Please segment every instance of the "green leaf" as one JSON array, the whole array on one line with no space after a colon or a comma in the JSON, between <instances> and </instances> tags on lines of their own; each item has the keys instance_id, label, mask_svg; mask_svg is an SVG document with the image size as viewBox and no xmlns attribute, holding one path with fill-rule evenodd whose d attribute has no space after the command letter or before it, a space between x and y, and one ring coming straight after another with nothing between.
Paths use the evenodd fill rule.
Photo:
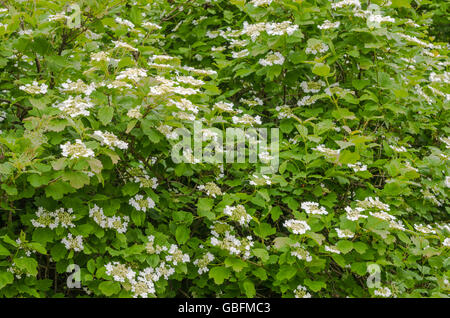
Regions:
<instances>
[{"instance_id":1,"label":"green leaf","mask_svg":"<svg viewBox=\"0 0 450 318\"><path fill-rule=\"evenodd\" d=\"M253 298L256 294L255 286L254 285L252 281L248 280L246 280L245 282L244 280L243 286L245 293L248 298Z\"/></svg>"},{"instance_id":2,"label":"green leaf","mask_svg":"<svg viewBox=\"0 0 450 318\"><path fill-rule=\"evenodd\" d=\"M197 212L199 216L209 218L207 219L212 220L215 218L215 214L211 210L214 204L214 200L210 198L199 198L197 205Z\"/></svg>"},{"instance_id":3,"label":"green leaf","mask_svg":"<svg viewBox=\"0 0 450 318\"><path fill-rule=\"evenodd\" d=\"M288 265L282 265L276 276L276 279L279 280L289 280L295 276L297 272L297 270L295 267Z\"/></svg>"},{"instance_id":4,"label":"green leaf","mask_svg":"<svg viewBox=\"0 0 450 318\"><path fill-rule=\"evenodd\" d=\"M176 239L179 244L183 244L186 243L190 236L190 229L187 227L183 225L179 226L178 226L175 233Z\"/></svg>"},{"instance_id":5,"label":"green leaf","mask_svg":"<svg viewBox=\"0 0 450 318\"><path fill-rule=\"evenodd\" d=\"M6 256L10 255L10 251L2 245L0 243L0 256Z\"/></svg>"},{"instance_id":6,"label":"green leaf","mask_svg":"<svg viewBox=\"0 0 450 318\"><path fill-rule=\"evenodd\" d=\"M320 291L322 288L326 288L326 283L321 281L313 281L307 278L304 281L304 285L306 285L311 291L316 292Z\"/></svg>"},{"instance_id":7,"label":"green leaf","mask_svg":"<svg viewBox=\"0 0 450 318\"><path fill-rule=\"evenodd\" d=\"M353 243L351 241L343 240L339 240L336 245L339 250L344 254L346 254L352 250L353 248Z\"/></svg>"},{"instance_id":8,"label":"green leaf","mask_svg":"<svg viewBox=\"0 0 450 318\"><path fill-rule=\"evenodd\" d=\"M5 271L0 271L0 289L1 289L7 285L12 283L14 280L14 276L11 272Z\"/></svg>"},{"instance_id":9,"label":"green leaf","mask_svg":"<svg viewBox=\"0 0 450 318\"><path fill-rule=\"evenodd\" d=\"M269 258L269 254L267 250L263 248L257 248L253 250L253 254L258 257L264 262L266 262Z\"/></svg>"},{"instance_id":10,"label":"green leaf","mask_svg":"<svg viewBox=\"0 0 450 318\"><path fill-rule=\"evenodd\" d=\"M229 278L230 274L230 270L228 268L220 266L216 267L213 267L209 272L209 277L212 278L217 285L221 285L224 281L224 280Z\"/></svg>"},{"instance_id":11,"label":"green leaf","mask_svg":"<svg viewBox=\"0 0 450 318\"><path fill-rule=\"evenodd\" d=\"M114 109L112 107L106 106L104 106L100 108L98 112L98 119L103 123L101 124L106 125L110 123L113 117L114 113Z\"/></svg>"},{"instance_id":12,"label":"green leaf","mask_svg":"<svg viewBox=\"0 0 450 318\"><path fill-rule=\"evenodd\" d=\"M272 235L276 233L276 229L271 226L270 224L266 223L261 223L256 226L255 231L254 229L255 234L264 239L268 236Z\"/></svg>"},{"instance_id":13,"label":"green leaf","mask_svg":"<svg viewBox=\"0 0 450 318\"><path fill-rule=\"evenodd\" d=\"M36 260L33 258L25 257L21 257L23 258L15 258L14 261L15 265L20 269L26 271L26 273L31 274L29 275L36 276L37 274L37 268L38 264Z\"/></svg>"},{"instance_id":14,"label":"green leaf","mask_svg":"<svg viewBox=\"0 0 450 318\"><path fill-rule=\"evenodd\" d=\"M330 68L327 64L321 63L316 63L313 68L312 71L314 74L324 77L327 77L330 73Z\"/></svg>"},{"instance_id":15,"label":"green leaf","mask_svg":"<svg viewBox=\"0 0 450 318\"><path fill-rule=\"evenodd\" d=\"M106 296L111 296L120 292L121 288L119 283L117 282L110 281L106 281L99 284L99 290Z\"/></svg>"},{"instance_id":16,"label":"green leaf","mask_svg":"<svg viewBox=\"0 0 450 318\"><path fill-rule=\"evenodd\" d=\"M227 257L225 260L225 266L228 267L232 267L234 271L239 272L244 268L248 266L248 264L244 261L238 258L234 257Z\"/></svg>"}]
</instances>

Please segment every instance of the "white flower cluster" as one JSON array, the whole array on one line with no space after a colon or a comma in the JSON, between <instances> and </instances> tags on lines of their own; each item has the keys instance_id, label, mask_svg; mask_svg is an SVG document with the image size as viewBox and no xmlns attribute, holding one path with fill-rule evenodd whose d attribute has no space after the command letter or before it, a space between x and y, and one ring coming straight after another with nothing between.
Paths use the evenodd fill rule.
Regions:
<instances>
[{"instance_id":1,"label":"white flower cluster","mask_svg":"<svg viewBox=\"0 0 450 318\"><path fill-rule=\"evenodd\" d=\"M325 246L325 250L332 253L339 254L341 253L339 249L336 248L338 247L332 246Z\"/></svg>"},{"instance_id":2,"label":"white flower cluster","mask_svg":"<svg viewBox=\"0 0 450 318\"><path fill-rule=\"evenodd\" d=\"M37 81L33 81L33 83L31 84L27 84L19 86L19 89L24 91L30 94L46 94L48 89L48 85L44 84L44 83L40 85L39 84Z\"/></svg>"},{"instance_id":3,"label":"white flower cluster","mask_svg":"<svg viewBox=\"0 0 450 318\"><path fill-rule=\"evenodd\" d=\"M208 265L214 260L214 255L209 252L208 252L201 257L201 258L194 260L193 264L197 266L198 268L198 272L200 275L209 271Z\"/></svg>"},{"instance_id":4,"label":"white flower cluster","mask_svg":"<svg viewBox=\"0 0 450 318\"><path fill-rule=\"evenodd\" d=\"M303 260L307 262L311 262L312 260L312 258L309 252L308 251L301 247L300 243L296 243L292 245L291 246L291 255L297 257L299 260Z\"/></svg>"},{"instance_id":5,"label":"white flower cluster","mask_svg":"<svg viewBox=\"0 0 450 318\"><path fill-rule=\"evenodd\" d=\"M335 22L330 22L329 20L325 20L323 24L322 25L318 25L318 28L322 30L333 29L335 29L339 27L340 26L340 22L339 21Z\"/></svg>"},{"instance_id":6,"label":"white flower cluster","mask_svg":"<svg viewBox=\"0 0 450 318\"><path fill-rule=\"evenodd\" d=\"M283 55L279 52L269 52L264 59L260 59L258 63L262 65L263 66L282 65L284 63L285 59Z\"/></svg>"},{"instance_id":7,"label":"white flower cluster","mask_svg":"<svg viewBox=\"0 0 450 318\"><path fill-rule=\"evenodd\" d=\"M347 229L343 229L335 228L336 231L339 238L353 238L355 234L355 233Z\"/></svg>"},{"instance_id":8,"label":"white flower cluster","mask_svg":"<svg viewBox=\"0 0 450 318\"><path fill-rule=\"evenodd\" d=\"M0 111L0 123L4 121L6 118L6 112L4 111Z\"/></svg>"},{"instance_id":9,"label":"white flower cluster","mask_svg":"<svg viewBox=\"0 0 450 318\"><path fill-rule=\"evenodd\" d=\"M87 116L91 115L87 109L92 108L94 105L91 103L89 98L82 98L79 96L74 97L70 95L68 99L58 104L54 107L58 108L62 112L63 112L62 116L69 116L73 118L82 115Z\"/></svg>"},{"instance_id":10,"label":"white flower cluster","mask_svg":"<svg viewBox=\"0 0 450 318\"><path fill-rule=\"evenodd\" d=\"M348 167L353 169L356 172L365 171L367 170L367 166L362 164L361 162L357 162L354 164L348 164Z\"/></svg>"},{"instance_id":11,"label":"white flower cluster","mask_svg":"<svg viewBox=\"0 0 450 318\"><path fill-rule=\"evenodd\" d=\"M267 6L265 5L269 6L272 2L274 0L252 0L249 2L255 6Z\"/></svg>"},{"instance_id":12,"label":"white flower cluster","mask_svg":"<svg viewBox=\"0 0 450 318\"><path fill-rule=\"evenodd\" d=\"M296 289L294 291L295 298L311 298L311 294L307 291L306 287L302 286L303 285L298 285Z\"/></svg>"},{"instance_id":13,"label":"white flower cluster","mask_svg":"<svg viewBox=\"0 0 450 318\"><path fill-rule=\"evenodd\" d=\"M298 235L304 234L309 230L311 229L309 225L308 225L306 221L297 220L293 219L288 219L290 220L286 220L283 225L290 230L295 234L300 234Z\"/></svg>"},{"instance_id":14,"label":"white flower cluster","mask_svg":"<svg viewBox=\"0 0 450 318\"><path fill-rule=\"evenodd\" d=\"M270 35L279 35L279 36L284 34L291 35L298 29L298 25L292 24L292 21L286 21L279 23L266 23L262 22L254 24L250 24L245 20L242 31L239 33L242 35L246 35L250 37L252 41L255 41L258 36L263 32L265 32Z\"/></svg>"},{"instance_id":15,"label":"white flower cluster","mask_svg":"<svg viewBox=\"0 0 450 318\"><path fill-rule=\"evenodd\" d=\"M191 85L194 86L201 86L205 84L205 82L201 80L195 78L191 76L177 76L176 78L178 82L185 84Z\"/></svg>"},{"instance_id":16,"label":"white flower cluster","mask_svg":"<svg viewBox=\"0 0 450 318\"><path fill-rule=\"evenodd\" d=\"M65 246L67 250L73 249L74 251L79 252L83 250L84 248L82 237L81 235L80 235L73 237L71 233L68 233L67 237L62 239L62 241L61 241Z\"/></svg>"},{"instance_id":17,"label":"white flower cluster","mask_svg":"<svg viewBox=\"0 0 450 318\"><path fill-rule=\"evenodd\" d=\"M121 48L126 49L128 50L137 52L138 50L132 46L125 42L119 41L112 41L113 45L114 43L115 48Z\"/></svg>"},{"instance_id":18,"label":"white flower cluster","mask_svg":"<svg viewBox=\"0 0 450 318\"><path fill-rule=\"evenodd\" d=\"M387 287L380 287L374 290L374 294L377 296L386 297L390 297L392 294L391 290Z\"/></svg>"},{"instance_id":19,"label":"white flower cluster","mask_svg":"<svg viewBox=\"0 0 450 318\"><path fill-rule=\"evenodd\" d=\"M430 226L432 225L415 224L414 223L414 228L418 231L425 234L436 234L436 231Z\"/></svg>"},{"instance_id":20,"label":"white flower cluster","mask_svg":"<svg viewBox=\"0 0 450 318\"><path fill-rule=\"evenodd\" d=\"M75 227L75 226L72 222L75 218L72 208L67 209L67 212L64 208L60 208L52 212L46 211L43 207L39 207L35 213L37 218L31 220L32 225L35 227L43 227L41 228L49 227L51 230L59 226L64 228Z\"/></svg>"},{"instance_id":21,"label":"white flower cluster","mask_svg":"<svg viewBox=\"0 0 450 318\"><path fill-rule=\"evenodd\" d=\"M220 111L234 113L239 113L243 111L238 110L234 110L234 104L229 102L219 101L214 104L214 107L220 110Z\"/></svg>"},{"instance_id":22,"label":"white flower cluster","mask_svg":"<svg viewBox=\"0 0 450 318\"><path fill-rule=\"evenodd\" d=\"M198 190L206 192L207 195L212 197L215 198L218 196L220 196L223 194L220 188L213 182L208 182L204 185L200 185L196 188L198 188Z\"/></svg>"},{"instance_id":23,"label":"white flower cluster","mask_svg":"<svg viewBox=\"0 0 450 318\"><path fill-rule=\"evenodd\" d=\"M384 211L390 211L390 208L388 204L385 204L380 201L378 197L372 198L374 197L368 197L363 200L364 201L357 200L357 206L364 209L376 209Z\"/></svg>"},{"instance_id":24,"label":"white flower cluster","mask_svg":"<svg viewBox=\"0 0 450 318\"><path fill-rule=\"evenodd\" d=\"M329 157L335 157L339 156L340 152L340 150L334 150L326 147L322 144L323 145L318 145L317 147L313 148L312 149L316 151L320 152Z\"/></svg>"},{"instance_id":25,"label":"white flower cluster","mask_svg":"<svg viewBox=\"0 0 450 318\"><path fill-rule=\"evenodd\" d=\"M155 245L155 238L153 235L149 235L151 236L148 236L148 241L146 245L146 250L148 254L160 254L163 252L167 252L168 250L167 246L163 245Z\"/></svg>"},{"instance_id":26,"label":"white flower cluster","mask_svg":"<svg viewBox=\"0 0 450 318\"><path fill-rule=\"evenodd\" d=\"M359 8L361 7L360 1L358 0L344 0L339 2L333 3L332 2L331 7L334 9L340 8L348 6L352 6L352 5Z\"/></svg>"},{"instance_id":27,"label":"white flower cluster","mask_svg":"<svg viewBox=\"0 0 450 318\"><path fill-rule=\"evenodd\" d=\"M254 124L260 125L262 124L261 119L262 118L258 115L254 117L250 115L246 114L244 114L244 115L240 117L234 116L232 118L233 123L236 124L240 124L249 125L253 127Z\"/></svg>"},{"instance_id":28,"label":"white flower cluster","mask_svg":"<svg viewBox=\"0 0 450 318\"><path fill-rule=\"evenodd\" d=\"M303 99L298 100L297 105L300 106L306 106L314 104L319 98L316 96L311 96L307 95L303 97L301 98Z\"/></svg>"},{"instance_id":29,"label":"white flower cluster","mask_svg":"<svg viewBox=\"0 0 450 318\"><path fill-rule=\"evenodd\" d=\"M146 77L147 77L147 72L145 69L139 68L127 68L119 73L116 77L116 80L120 80L127 79L132 81L137 82Z\"/></svg>"},{"instance_id":30,"label":"white flower cluster","mask_svg":"<svg viewBox=\"0 0 450 318\"><path fill-rule=\"evenodd\" d=\"M116 17L115 20L115 22L121 25L124 25L131 29L134 29L135 25L130 21L125 19L119 18L121 17Z\"/></svg>"},{"instance_id":31,"label":"white flower cluster","mask_svg":"<svg viewBox=\"0 0 450 318\"><path fill-rule=\"evenodd\" d=\"M349 206L345 207L346 214L346 218L351 221L356 221L360 219L361 218L366 218L369 217L360 213L364 211L364 209L360 207L357 207L353 209Z\"/></svg>"},{"instance_id":32,"label":"white flower cluster","mask_svg":"<svg viewBox=\"0 0 450 318\"><path fill-rule=\"evenodd\" d=\"M102 145L104 144L108 146L111 150L112 148L116 147L120 149L127 149L129 145L125 142L118 139L113 133L107 132L102 132L98 130L94 132L94 136L98 137L100 140Z\"/></svg>"},{"instance_id":33,"label":"white flower cluster","mask_svg":"<svg viewBox=\"0 0 450 318\"><path fill-rule=\"evenodd\" d=\"M259 175L253 175L251 180L249 181L250 185L258 186L267 185L271 185L272 181L271 181L270 177L269 177L265 175L257 176Z\"/></svg>"},{"instance_id":34,"label":"white flower cluster","mask_svg":"<svg viewBox=\"0 0 450 318\"><path fill-rule=\"evenodd\" d=\"M324 207L320 207L318 203L314 202L303 202L301 203L301 207L307 214L320 215L327 215L328 213Z\"/></svg>"},{"instance_id":35,"label":"white flower cluster","mask_svg":"<svg viewBox=\"0 0 450 318\"><path fill-rule=\"evenodd\" d=\"M222 222L216 221L211 227L211 245L216 246L223 250L228 251L231 255L242 256L243 259L248 259L251 255L251 248L254 244L252 237L248 236L244 238L239 238L230 233L235 229L230 225Z\"/></svg>"},{"instance_id":36,"label":"white flower cluster","mask_svg":"<svg viewBox=\"0 0 450 318\"><path fill-rule=\"evenodd\" d=\"M324 53L328 51L329 49L328 45L323 42L319 40L313 39L309 39L311 40L308 40L307 48L305 49L305 53L307 54L311 54L316 55L319 53Z\"/></svg>"},{"instance_id":37,"label":"white flower cluster","mask_svg":"<svg viewBox=\"0 0 450 318\"><path fill-rule=\"evenodd\" d=\"M129 109L127 113L127 116L134 119L139 119L143 117L143 114L141 112L141 106L137 106L137 107Z\"/></svg>"},{"instance_id":38,"label":"white flower cluster","mask_svg":"<svg viewBox=\"0 0 450 318\"><path fill-rule=\"evenodd\" d=\"M226 215L230 216L231 220L238 222L240 225L247 226L249 225L249 223L252 219L251 215L249 215L246 211L244 205L230 206L227 205L222 212Z\"/></svg>"},{"instance_id":39,"label":"white flower cluster","mask_svg":"<svg viewBox=\"0 0 450 318\"><path fill-rule=\"evenodd\" d=\"M232 52L232 57L235 59L242 58L247 56L251 53L247 50L249 49L245 49L240 51L234 52Z\"/></svg>"},{"instance_id":40,"label":"white flower cluster","mask_svg":"<svg viewBox=\"0 0 450 318\"><path fill-rule=\"evenodd\" d=\"M127 216L123 216L122 219L120 216L106 217L104 214L103 209L94 204L94 207L89 210L89 215L101 228L110 229L115 229L119 233L124 233L127 231L128 223L131 219Z\"/></svg>"},{"instance_id":41,"label":"white flower cluster","mask_svg":"<svg viewBox=\"0 0 450 318\"><path fill-rule=\"evenodd\" d=\"M158 182L157 178L153 177L150 177L147 172L144 168L143 164L139 164L139 166L137 167L132 167L126 170L130 177L128 180L132 182L139 183L140 188L149 188L156 189L158 186Z\"/></svg>"},{"instance_id":42,"label":"white flower cluster","mask_svg":"<svg viewBox=\"0 0 450 318\"><path fill-rule=\"evenodd\" d=\"M100 51L91 54L91 60L98 62L103 62L101 61L108 62L108 64L111 60L109 52Z\"/></svg>"},{"instance_id":43,"label":"white flower cluster","mask_svg":"<svg viewBox=\"0 0 450 318\"><path fill-rule=\"evenodd\" d=\"M385 23L389 22L390 23L395 23L395 19L390 17L391 16L384 16L377 14L370 14L367 18L367 22L379 24L384 22Z\"/></svg>"},{"instance_id":44,"label":"white flower cluster","mask_svg":"<svg viewBox=\"0 0 450 318\"><path fill-rule=\"evenodd\" d=\"M172 244L166 253L170 254L165 257L166 261L171 263L176 266L180 263L185 263L190 262L190 256L182 251L177 245L173 244Z\"/></svg>"},{"instance_id":45,"label":"white flower cluster","mask_svg":"<svg viewBox=\"0 0 450 318\"><path fill-rule=\"evenodd\" d=\"M321 80L317 80L319 81L302 81L300 84L300 85L302 89L305 93L316 93L320 92L321 88L326 86L325 82Z\"/></svg>"},{"instance_id":46,"label":"white flower cluster","mask_svg":"<svg viewBox=\"0 0 450 318\"><path fill-rule=\"evenodd\" d=\"M169 99L169 104L175 105L178 109L185 111L189 111L195 113L193 114L197 114L199 111L198 107L191 102L190 100L183 98L182 98L178 101L171 99Z\"/></svg>"},{"instance_id":47,"label":"white flower cluster","mask_svg":"<svg viewBox=\"0 0 450 318\"><path fill-rule=\"evenodd\" d=\"M88 96L95 90L96 86L93 82L89 85L85 84L80 78L76 82L72 82L69 78L66 82L61 84L61 88L59 89L61 92L76 93L80 93L84 94Z\"/></svg>"},{"instance_id":48,"label":"white flower cluster","mask_svg":"<svg viewBox=\"0 0 450 318\"><path fill-rule=\"evenodd\" d=\"M63 145L59 145L62 150L62 156L66 157L70 157L70 159L73 159L83 157L87 158L90 157L94 157L95 155L93 150L86 147L84 143L79 139L76 139L75 143L73 144L72 145L69 141Z\"/></svg>"},{"instance_id":49,"label":"white flower cluster","mask_svg":"<svg viewBox=\"0 0 450 318\"><path fill-rule=\"evenodd\" d=\"M146 212L148 208L149 209L153 209L155 207L155 203L150 197L146 198L139 194L136 194L134 198L130 198L129 203L132 207L133 206L136 210Z\"/></svg>"},{"instance_id":50,"label":"white flower cluster","mask_svg":"<svg viewBox=\"0 0 450 318\"><path fill-rule=\"evenodd\" d=\"M173 127L164 124L160 124L156 129L168 139L177 139L179 135L178 134L174 129L173 131Z\"/></svg>"}]
</instances>

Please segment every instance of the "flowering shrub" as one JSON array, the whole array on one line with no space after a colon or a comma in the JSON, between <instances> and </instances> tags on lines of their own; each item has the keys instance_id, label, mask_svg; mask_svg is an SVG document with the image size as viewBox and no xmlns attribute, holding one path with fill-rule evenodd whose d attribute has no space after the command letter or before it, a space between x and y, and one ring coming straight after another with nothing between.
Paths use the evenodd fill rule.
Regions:
<instances>
[{"instance_id":1,"label":"flowering shrub","mask_svg":"<svg viewBox=\"0 0 450 318\"><path fill-rule=\"evenodd\" d=\"M434 41L427 35L432 21L430 13L409 0L273 0L119 1L115 0L65 1L21 1L10 1L0 7L0 296L7 297L178 297L446 297L449 292L449 163L450 155L448 43ZM184 148L180 163L171 156L181 137L180 127L191 133L198 121L208 128L280 128L279 167L271 173L261 173L264 163L274 159L274 153L262 145L257 162L205 162ZM214 130L204 129L200 143L219 139ZM66 283L79 280L79 287Z\"/></svg>"}]
</instances>

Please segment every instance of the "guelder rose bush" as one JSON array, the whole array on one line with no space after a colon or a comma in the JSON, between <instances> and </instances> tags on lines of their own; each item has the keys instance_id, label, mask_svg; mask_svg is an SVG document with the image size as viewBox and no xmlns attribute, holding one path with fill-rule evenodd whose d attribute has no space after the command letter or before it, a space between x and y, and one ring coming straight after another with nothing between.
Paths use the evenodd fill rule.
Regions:
<instances>
[{"instance_id":1,"label":"guelder rose bush","mask_svg":"<svg viewBox=\"0 0 450 318\"><path fill-rule=\"evenodd\" d=\"M0 5L0 295L4 297L331 297L446 297L449 292L449 160L450 156L448 44L430 35L434 7L419 7L416 1L301 0L95 1L76 2L13 1ZM219 137L211 128L280 128L278 170L262 174L260 169L276 155L261 145L257 163L205 162L184 148L182 162L174 162L172 152L181 138L179 127L193 133L196 122L201 122L203 146ZM82 280L78 287L65 283L73 268Z\"/></svg>"}]
</instances>

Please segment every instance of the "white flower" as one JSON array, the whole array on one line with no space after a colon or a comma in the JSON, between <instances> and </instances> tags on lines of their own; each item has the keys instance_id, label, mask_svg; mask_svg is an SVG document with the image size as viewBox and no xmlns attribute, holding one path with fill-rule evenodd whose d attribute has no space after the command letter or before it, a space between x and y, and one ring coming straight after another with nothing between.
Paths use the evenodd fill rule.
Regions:
<instances>
[{"instance_id":1,"label":"white flower","mask_svg":"<svg viewBox=\"0 0 450 318\"><path fill-rule=\"evenodd\" d=\"M69 78L65 83L61 84L62 88L60 88L61 93L62 92L77 93L82 93L88 96L94 91L96 87L93 83L89 85L85 84L80 78L76 82L72 82Z\"/></svg>"},{"instance_id":2,"label":"white flower","mask_svg":"<svg viewBox=\"0 0 450 318\"><path fill-rule=\"evenodd\" d=\"M116 17L115 20L116 23L127 26L131 29L132 29L136 26L130 21L125 19L119 18L121 17Z\"/></svg>"},{"instance_id":3,"label":"white flower","mask_svg":"<svg viewBox=\"0 0 450 318\"><path fill-rule=\"evenodd\" d=\"M425 234L436 234L436 231L430 226L432 225L415 224L414 223L414 228L418 231Z\"/></svg>"},{"instance_id":4,"label":"white flower","mask_svg":"<svg viewBox=\"0 0 450 318\"><path fill-rule=\"evenodd\" d=\"M262 124L260 115L253 117L251 115L245 114L241 117L233 116L232 119L233 123L236 124L246 124L252 126L255 124L261 125Z\"/></svg>"},{"instance_id":5,"label":"white flower","mask_svg":"<svg viewBox=\"0 0 450 318\"><path fill-rule=\"evenodd\" d=\"M386 297L390 297L392 294L391 290L387 287L380 287L374 291L374 294L377 296Z\"/></svg>"},{"instance_id":6,"label":"white flower","mask_svg":"<svg viewBox=\"0 0 450 318\"><path fill-rule=\"evenodd\" d=\"M118 139L113 133L107 132L95 131L93 136L99 137L102 145L105 144L111 149L113 149L113 147L116 147L120 149L127 149L129 145L125 142Z\"/></svg>"},{"instance_id":7,"label":"white flower","mask_svg":"<svg viewBox=\"0 0 450 318\"><path fill-rule=\"evenodd\" d=\"M311 298L311 294L307 292L307 291L306 287L302 286L303 285L298 285L296 289L294 290L295 298Z\"/></svg>"},{"instance_id":8,"label":"white flower","mask_svg":"<svg viewBox=\"0 0 450 318\"><path fill-rule=\"evenodd\" d=\"M150 197L146 198L139 194L136 194L134 198L130 198L129 203L132 207L133 206L136 210L146 212L148 208L149 209L153 209L155 207L155 203Z\"/></svg>"},{"instance_id":9,"label":"white flower","mask_svg":"<svg viewBox=\"0 0 450 318\"><path fill-rule=\"evenodd\" d=\"M342 229L336 228L335 229L337 233L339 238L353 238L355 234L351 231L346 229Z\"/></svg>"},{"instance_id":10,"label":"white flower","mask_svg":"<svg viewBox=\"0 0 450 318\"><path fill-rule=\"evenodd\" d=\"M269 6L272 2L274 0L252 0L249 2L255 6L267 6L265 5Z\"/></svg>"},{"instance_id":11,"label":"white flower","mask_svg":"<svg viewBox=\"0 0 450 318\"><path fill-rule=\"evenodd\" d=\"M59 108L58 109L62 112L63 112L62 116L69 116L73 118L81 115L88 116L90 115L90 112L86 109L92 108L94 105L90 102L89 98L84 98L84 99L78 96L74 97L72 96L68 96L70 97L66 100L60 103L53 107Z\"/></svg>"},{"instance_id":12,"label":"white flower","mask_svg":"<svg viewBox=\"0 0 450 318\"><path fill-rule=\"evenodd\" d=\"M262 65L263 66L282 65L284 63L285 59L281 53L277 52L273 53L274 52L270 52L266 55L265 59L260 59L258 63Z\"/></svg>"},{"instance_id":13,"label":"white flower","mask_svg":"<svg viewBox=\"0 0 450 318\"><path fill-rule=\"evenodd\" d=\"M72 249L77 252L79 252L83 250L84 248L82 238L82 236L78 235L80 236L73 237L71 233L68 233L67 237L62 239L61 243L62 242L65 246L67 250Z\"/></svg>"},{"instance_id":14,"label":"white flower","mask_svg":"<svg viewBox=\"0 0 450 318\"><path fill-rule=\"evenodd\" d=\"M311 229L309 225L308 225L306 221L303 221L292 219L288 220L287 219L284 223L284 226L289 229L295 234L303 234L307 231Z\"/></svg>"},{"instance_id":15,"label":"white flower","mask_svg":"<svg viewBox=\"0 0 450 318\"><path fill-rule=\"evenodd\" d=\"M352 5L360 9L361 5L359 0L344 0L336 3L332 3L331 6L333 9L345 7L343 6L350 6Z\"/></svg>"},{"instance_id":16,"label":"white flower","mask_svg":"<svg viewBox=\"0 0 450 318\"><path fill-rule=\"evenodd\" d=\"M367 216L360 213L364 211L364 209L363 208L355 207L357 208L353 209L349 206L345 207L345 209L347 213L346 216L347 219L352 221L356 221L361 218L367 218Z\"/></svg>"},{"instance_id":17,"label":"white flower","mask_svg":"<svg viewBox=\"0 0 450 318\"><path fill-rule=\"evenodd\" d=\"M31 84L26 84L19 87L19 89L24 91L30 94L45 94L47 93L48 85L44 84L38 85L40 84L36 81L32 81L34 82Z\"/></svg>"},{"instance_id":18,"label":"white flower","mask_svg":"<svg viewBox=\"0 0 450 318\"><path fill-rule=\"evenodd\" d=\"M338 254L342 253L336 248L338 247L332 246L325 246L325 250L332 253Z\"/></svg>"},{"instance_id":19,"label":"white flower","mask_svg":"<svg viewBox=\"0 0 450 318\"><path fill-rule=\"evenodd\" d=\"M122 48L132 51L138 51L138 50L127 43L126 42L116 41L112 41L112 42L116 48Z\"/></svg>"},{"instance_id":20,"label":"white flower","mask_svg":"<svg viewBox=\"0 0 450 318\"><path fill-rule=\"evenodd\" d=\"M302 81L300 84L301 87L305 93L316 93L320 92L321 88L326 86L325 82L321 81L323 80L320 80L316 81Z\"/></svg>"},{"instance_id":21,"label":"white flower","mask_svg":"<svg viewBox=\"0 0 450 318\"><path fill-rule=\"evenodd\" d=\"M228 205L224 208L223 213L226 215L230 216L231 220L238 222L240 225L247 226L252 219L251 215L247 214L247 213L244 206L242 205L238 205L234 207L232 206L228 206Z\"/></svg>"},{"instance_id":22,"label":"white flower","mask_svg":"<svg viewBox=\"0 0 450 318\"><path fill-rule=\"evenodd\" d=\"M340 22L339 21L335 22L334 23L329 21L330 20L325 20L323 24L322 25L318 25L318 28L322 30L333 29L338 28L340 26Z\"/></svg>"},{"instance_id":23,"label":"white flower","mask_svg":"<svg viewBox=\"0 0 450 318\"><path fill-rule=\"evenodd\" d=\"M249 55L249 51L246 49L243 50L238 52L232 52L232 56L234 59L241 58L245 57Z\"/></svg>"},{"instance_id":24,"label":"white flower","mask_svg":"<svg viewBox=\"0 0 450 318\"><path fill-rule=\"evenodd\" d=\"M137 82L143 78L145 78L147 76L147 72L145 69L139 68L128 68L125 70L121 71L117 77L116 76L116 80L127 79Z\"/></svg>"},{"instance_id":25,"label":"white flower","mask_svg":"<svg viewBox=\"0 0 450 318\"><path fill-rule=\"evenodd\" d=\"M143 114L139 111L141 110L141 106L136 106L138 107L133 108L129 110L128 109L127 115L128 117L136 119L139 119L143 117Z\"/></svg>"},{"instance_id":26,"label":"white flower","mask_svg":"<svg viewBox=\"0 0 450 318\"><path fill-rule=\"evenodd\" d=\"M62 150L62 156L66 157L70 157L70 159L71 159L83 157L89 158L87 157L94 157L95 155L93 150L86 147L83 142L79 139L76 139L75 143L71 145L70 141L65 144L60 146Z\"/></svg>"},{"instance_id":27,"label":"white flower","mask_svg":"<svg viewBox=\"0 0 450 318\"><path fill-rule=\"evenodd\" d=\"M448 247L450 247L450 238L445 238L445 240L443 242L443 246Z\"/></svg>"},{"instance_id":28,"label":"white flower","mask_svg":"<svg viewBox=\"0 0 450 318\"><path fill-rule=\"evenodd\" d=\"M354 164L348 164L348 167L353 169L356 172L362 171L366 171L367 170L367 166L362 164L361 162L357 162Z\"/></svg>"},{"instance_id":29,"label":"white flower","mask_svg":"<svg viewBox=\"0 0 450 318\"><path fill-rule=\"evenodd\" d=\"M324 207L319 207L319 204L315 202L303 202L301 203L301 207L307 214L322 215L327 215L328 213Z\"/></svg>"}]
</instances>

